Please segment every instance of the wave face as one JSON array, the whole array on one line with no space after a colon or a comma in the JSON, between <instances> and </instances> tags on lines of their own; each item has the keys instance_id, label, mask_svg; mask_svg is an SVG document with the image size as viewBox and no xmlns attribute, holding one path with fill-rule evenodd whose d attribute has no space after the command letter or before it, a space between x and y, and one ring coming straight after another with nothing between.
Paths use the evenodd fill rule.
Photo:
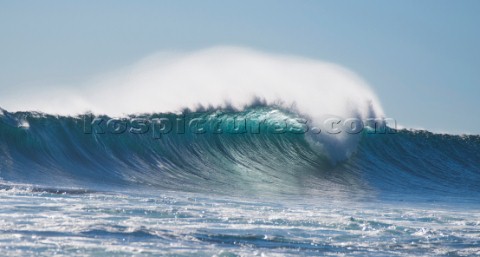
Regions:
<instances>
[{"instance_id":1,"label":"wave face","mask_svg":"<svg viewBox=\"0 0 480 257\"><path fill-rule=\"evenodd\" d=\"M151 133L139 134L85 133L85 119L88 115L72 117L50 115L32 112L21 112L11 113L3 111L0 124L0 177L8 183L25 183L56 187L78 186L92 188L102 188L106 185L119 186L144 186L156 188L200 192L278 194L306 194L342 196L365 196L391 193L409 195L423 195L480 196L480 137L435 134L425 131L398 130L395 134L370 133L368 129L355 136L354 143L349 146L348 154L341 162L335 159L338 152L346 151L326 137L304 133L197 133L187 130L182 133L166 133L156 137ZM299 118L298 114L271 106L258 106L231 113L213 109L202 112L186 112L182 114L155 114L150 116L174 119L187 116L204 119L206 125L213 125L212 117L231 118L241 116L267 119L266 125L282 120L295 120ZM236 131L235 122L225 126ZM245 129L250 125L248 119Z\"/></svg>"}]
</instances>

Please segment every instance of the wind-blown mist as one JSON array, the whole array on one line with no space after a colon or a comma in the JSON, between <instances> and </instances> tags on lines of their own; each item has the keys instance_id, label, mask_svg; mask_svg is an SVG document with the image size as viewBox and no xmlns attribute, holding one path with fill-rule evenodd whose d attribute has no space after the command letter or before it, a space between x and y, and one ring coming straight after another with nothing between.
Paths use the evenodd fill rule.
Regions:
<instances>
[{"instance_id":1,"label":"wind-blown mist","mask_svg":"<svg viewBox=\"0 0 480 257\"><path fill-rule=\"evenodd\" d=\"M60 86L49 85L48 89L36 87L28 88L0 96L2 107L10 111L39 111L48 113L68 115L83 113L87 111L111 115L142 113L175 112L185 108L195 109L200 106L220 107L228 105L241 110L257 99L263 100L267 104L275 104L289 108L293 107L302 114L314 119L326 114L347 117L383 116L383 111L375 95L358 76L346 69L334 64L299 57L269 54L243 48L229 47L217 47L205 50L183 54L161 53L150 56L129 67L107 74L101 75L80 85Z\"/></svg>"}]
</instances>

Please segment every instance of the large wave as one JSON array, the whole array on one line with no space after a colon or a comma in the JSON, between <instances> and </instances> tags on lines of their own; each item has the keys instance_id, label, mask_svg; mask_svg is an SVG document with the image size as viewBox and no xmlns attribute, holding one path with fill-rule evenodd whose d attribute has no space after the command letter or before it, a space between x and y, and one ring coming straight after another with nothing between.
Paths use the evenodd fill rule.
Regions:
<instances>
[{"instance_id":1,"label":"large wave","mask_svg":"<svg viewBox=\"0 0 480 257\"><path fill-rule=\"evenodd\" d=\"M319 148L309 142L309 135L304 133L269 133L262 127L259 133L196 133L189 129L181 133L167 133L157 137L150 133L141 134L127 133L85 133L87 115L71 117L28 112L11 113L4 111L0 123L0 177L9 182L26 183L53 186L77 186L97 188L106 185L141 185L176 190L225 192L230 193L246 192L269 193L303 193L339 195L353 193L357 195L370 192L389 192L404 193L434 192L438 194L479 196L480 189L480 137L433 134L429 132L401 130L396 133L372 133L368 129L359 134L360 142L350 158L339 163L332 162L330 154L331 148ZM297 119L298 114L270 106L252 106L243 111L227 112L216 109L203 112L189 112L182 114L155 114L150 117L166 117L172 119L188 116L204 118L208 122L213 123L212 117L266 117L269 122L281 119Z\"/></svg>"},{"instance_id":2,"label":"large wave","mask_svg":"<svg viewBox=\"0 0 480 257\"><path fill-rule=\"evenodd\" d=\"M212 123L211 116L235 119L239 116L259 118L267 118L268 122L304 119L310 121L312 127L321 126L326 117L353 118L360 120L385 117L380 103L366 83L353 73L337 65L299 57L261 53L249 49L230 47L219 47L191 53L162 53L147 58L130 67L72 86L28 87L28 95L23 88L1 95L2 106L13 112L2 111L0 121L0 177L7 181L27 183L93 186L102 184L121 185L149 185L154 187L189 190L264 192L302 192L339 194L372 190L403 192L416 192L424 189L456 194L460 192L479 193L479 136L452 136L402 130L395 134L370 134L367 129L361 133L222 133L168 133L158 138L130 133L114 134L84 133L86 112L103 118L132 116L166 117L174 120L187 114L202 118Z\"/></svg>"}]
</instances>

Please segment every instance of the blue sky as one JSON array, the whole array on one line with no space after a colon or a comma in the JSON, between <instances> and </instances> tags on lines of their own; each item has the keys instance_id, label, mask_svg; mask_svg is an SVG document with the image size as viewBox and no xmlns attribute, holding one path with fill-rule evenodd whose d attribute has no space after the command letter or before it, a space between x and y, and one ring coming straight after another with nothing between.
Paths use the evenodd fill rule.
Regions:
<instances>
[{"instance_id":1,"label":"blue sky","mask_svg":"<svg viewBox=\"0 0 480 257\"><path fill-rule=\"evenodd\" d=\"M263 51L296 55L337 63L354 71L367 81L379 97L387 115L408 126L425 128L436 131L480 133L479 102L480 92L480 1L238 1L100 1L0 1L0 94L26 84L65 83L80 81L93 75L125 66L157 51L174 50L193 50L220 45L245 46Z\"/></svg>"}]
</instances>

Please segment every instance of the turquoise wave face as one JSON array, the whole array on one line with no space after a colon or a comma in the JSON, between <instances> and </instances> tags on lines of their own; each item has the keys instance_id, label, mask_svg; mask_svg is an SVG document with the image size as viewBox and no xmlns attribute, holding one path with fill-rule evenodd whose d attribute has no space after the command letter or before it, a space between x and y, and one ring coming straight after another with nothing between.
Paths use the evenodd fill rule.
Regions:
<instances>
[{"instance_id":1,"label":"turquoise wave face","mask_svg":"<svg viewBox=\"0 0 480 257\"><path fill-rule=\"evenodd\" d=\"M414 196L457 195L476 197L480 195L480 136L459 136L434 134L426 131L416 132L401 130L394 133L385 132L373 133L371 128L355 131L347 131L334 137L326 131L309 125L308 119L293 112L269 106L258 106L239 112L212 109L201 112L186 112L179 114L160 114L131 116L118 119L102 116L83 115L76 117L55 116L32 112L2 113L0 127L0 177L7 182L36 184L52 188L79 186L94 189L100 189L106 186L150 187L197 192L211 192L231 194L309 194L342 197L399 194Z\"/></svg>"}]
</instances>

